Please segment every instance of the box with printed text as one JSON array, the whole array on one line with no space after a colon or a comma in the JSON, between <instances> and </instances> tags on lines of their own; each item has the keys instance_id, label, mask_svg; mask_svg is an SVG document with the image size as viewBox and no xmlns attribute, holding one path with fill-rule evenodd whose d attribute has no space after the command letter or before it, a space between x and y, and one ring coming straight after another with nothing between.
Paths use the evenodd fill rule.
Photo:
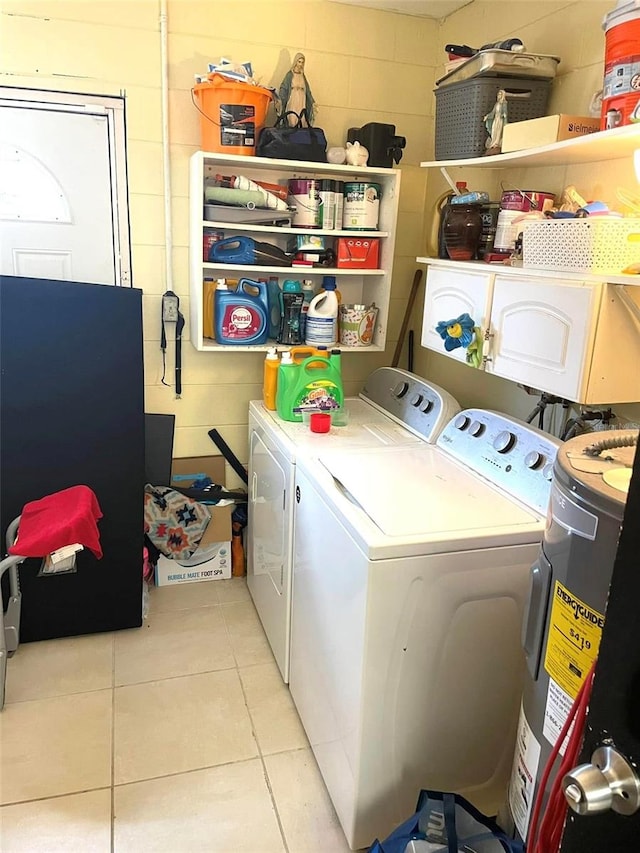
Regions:
<instances>
[{"instance_id":1,"label":"box with printed text","mask_svg":"<svg viewBox=\"0 0 640 853\"><path fill-rule=\"evenodd\" d=\"M232 573L231 556L231 539L232 535L231 522L232 506L219 507L210 505L211 519L196 551L186 560L170 559L163 555L159 557L155 573L155 581L157 586L230 578ZM172 484L187 488L200 476L209 476L214 483L225 485L225 464L223 456L206 456L174 459L172 465Z\"/></svg>"}]
</instances>

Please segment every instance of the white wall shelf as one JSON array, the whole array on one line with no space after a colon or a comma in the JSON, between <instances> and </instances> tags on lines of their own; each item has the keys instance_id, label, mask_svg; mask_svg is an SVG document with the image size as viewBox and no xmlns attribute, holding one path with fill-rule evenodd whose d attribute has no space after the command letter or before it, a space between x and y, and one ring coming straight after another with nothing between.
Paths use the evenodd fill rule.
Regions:
<instances>
[{"instance_id":1,"label":"white wall shelf","mask_svg":"<svg viewBox=\"0 0 640 853\"><path fill-rule=\"evenodd\" d=\"M190 163L190 335L193 346L200 351L216 351L247 352L264 350L277 342L271 340L265 345L254 346L220 344L204 335L204 279L228 278L232 279L277 277L281 280L311 278L320 289L322 276L334 275L344 303L376 304L378 313L372 346L355 348L341 347L344 351L379 352L384 350L386 341L401 172L397 170L230 155L198 151L192 155ZM289 179L301 176L324 178L346 181L374 182L381 186L378 225L379 230L316 229L221 220L221 211L215 210L216 220L203 219L205 181L219 175L242 175L252 179L286 186ZM324 236L328 248L335 237L380 239L379 269L351 269L341 268L217 263L203 260L203 238L208 231L223 231L226 238L239 234L253 237L259 242L268 242L286 251L291 235Z\"/></svg>"},{"instance_id":2,"label":"white wall shelf","mask_svg":"<svg viewBox=\"0 0 640 853\"><path fill-rule=\"evenodd\" d=\"M511 276L529 278L533 275L537 278L543 279L556 280L560 278L579 281L599 282L635 286L640 286L640 275L622 274L599 274L569 271L556 271L527 268L495 263L490 264L479 261L456 261L425 256L416 257L417 262L432 266L479 272L507 273Z\"/></svg>"},{"instance_id":3,"label":"white wall shelf","mask_svg":"<svg viewBox=\"0 0 640 853\"><path fill-rule=\"evenodd\" d=\"M566 165L606 161L633 156L634 151L640 147L640 125L631 125L590 134L536 148L496 155L463 159L453 159L421 162L421 166L427 168L474 167L492 169L502 169L521 166L529 167Z\"/></svg>"},{"instance_id":4,"label":"white wall shelf","mask_svg":"<svg viewBox=\"0 0 640 853\"><path fill-rule=\"evenodd\" d=\"M421 344L466 364L466 352L462 347L446 353L436 324L468 312L483 336L483 357L481 367L492 374L548 392L582 404L640 402L640 375L636 367L640 357L640 275L590 273L490 264L479 261L459 261L422 256L416 260L427 265L427 279ZM485 157L424 162L424 168L472 167L503 170L512 167L545 167L603 162L633 157L640 146L640 124L591 134L533 149Z\"/></svg>"}]
</instances>

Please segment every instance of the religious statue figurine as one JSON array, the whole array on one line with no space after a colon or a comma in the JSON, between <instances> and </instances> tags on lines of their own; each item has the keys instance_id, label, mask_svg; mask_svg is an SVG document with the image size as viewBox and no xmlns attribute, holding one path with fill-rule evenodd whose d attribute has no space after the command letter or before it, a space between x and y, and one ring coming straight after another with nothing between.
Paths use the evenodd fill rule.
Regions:
<instances>
[{"instance_id":1,"label":"religious statue figurine","mask_svg":"<svg viewBox=\"0 0 640 853\"><path fill-rule=\"evenodd\" d=\"M302 121L303 126L313 125L315 102L304 72L305 64L305 56L301 53L296 53L292 66L283 79L279 91L279 96L281 113L292 112L297 115L287 115L287 121L290 126L295 126L303 109L306 110L306 122L303 116Z\"/></svg>"},{"instance_id":2,"label":"religious statue figurine","mask_svg":"<svg viewBox=\"0 0 640 853\"><path fill-rule=\"evenodd\" d=\"M500 153L501 149L503 132L505 126L507 122L507 102L505 90L499 89L497 93L497 99L495 104L490 112L484 116L484 121L487 132L489 135L485 143L486 154L493 154Z\"/></svg>"}]
</instances>

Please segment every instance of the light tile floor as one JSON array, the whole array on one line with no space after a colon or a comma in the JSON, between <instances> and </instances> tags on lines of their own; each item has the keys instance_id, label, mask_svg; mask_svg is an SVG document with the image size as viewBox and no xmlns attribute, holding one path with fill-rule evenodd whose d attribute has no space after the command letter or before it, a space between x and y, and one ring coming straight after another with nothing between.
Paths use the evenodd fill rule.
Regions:
<instances>
[{"instance_id":1,"label":"light tile floor","mask_svg":"<svg viewBox=\"0 0 640 853\"><path fill-rule=\"evenodd\" d=\"M243 579L151 589L148 619L140 629L21 645L8 664L7 702L0 716L0 852L5 853L223 853L345 853L349 850L291 699L279 673Z\"/></svg>"}]
</instances>

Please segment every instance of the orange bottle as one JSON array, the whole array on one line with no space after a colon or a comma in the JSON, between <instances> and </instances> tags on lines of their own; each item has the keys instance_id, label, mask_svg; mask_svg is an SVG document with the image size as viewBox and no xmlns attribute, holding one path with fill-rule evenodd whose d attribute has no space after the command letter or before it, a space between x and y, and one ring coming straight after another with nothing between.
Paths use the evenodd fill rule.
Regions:
<instances>
[{"instance_id":1,"label":"orange bottle","mask_svg":"<svg viewBox=\"0 0 640 853\"><path fill-rule=\"evenodd\" d=\"M264 363L263 392L263 401L266 408L275 412L276 406L277 382L278 378L279 360L276 347L269 347Z\"/></svg>"},{"instance_id":2,"label":"orange bottle","mask_svg":"<svg viewBox=\"0 0 640 853\"><path fill-rule=\"evenodd\" d=\"M240 577L245 575L245 558L242 531L242 525L238 522L232 522L232 541L231 545L232 577Z\"/></svg>"}]
</instances>

